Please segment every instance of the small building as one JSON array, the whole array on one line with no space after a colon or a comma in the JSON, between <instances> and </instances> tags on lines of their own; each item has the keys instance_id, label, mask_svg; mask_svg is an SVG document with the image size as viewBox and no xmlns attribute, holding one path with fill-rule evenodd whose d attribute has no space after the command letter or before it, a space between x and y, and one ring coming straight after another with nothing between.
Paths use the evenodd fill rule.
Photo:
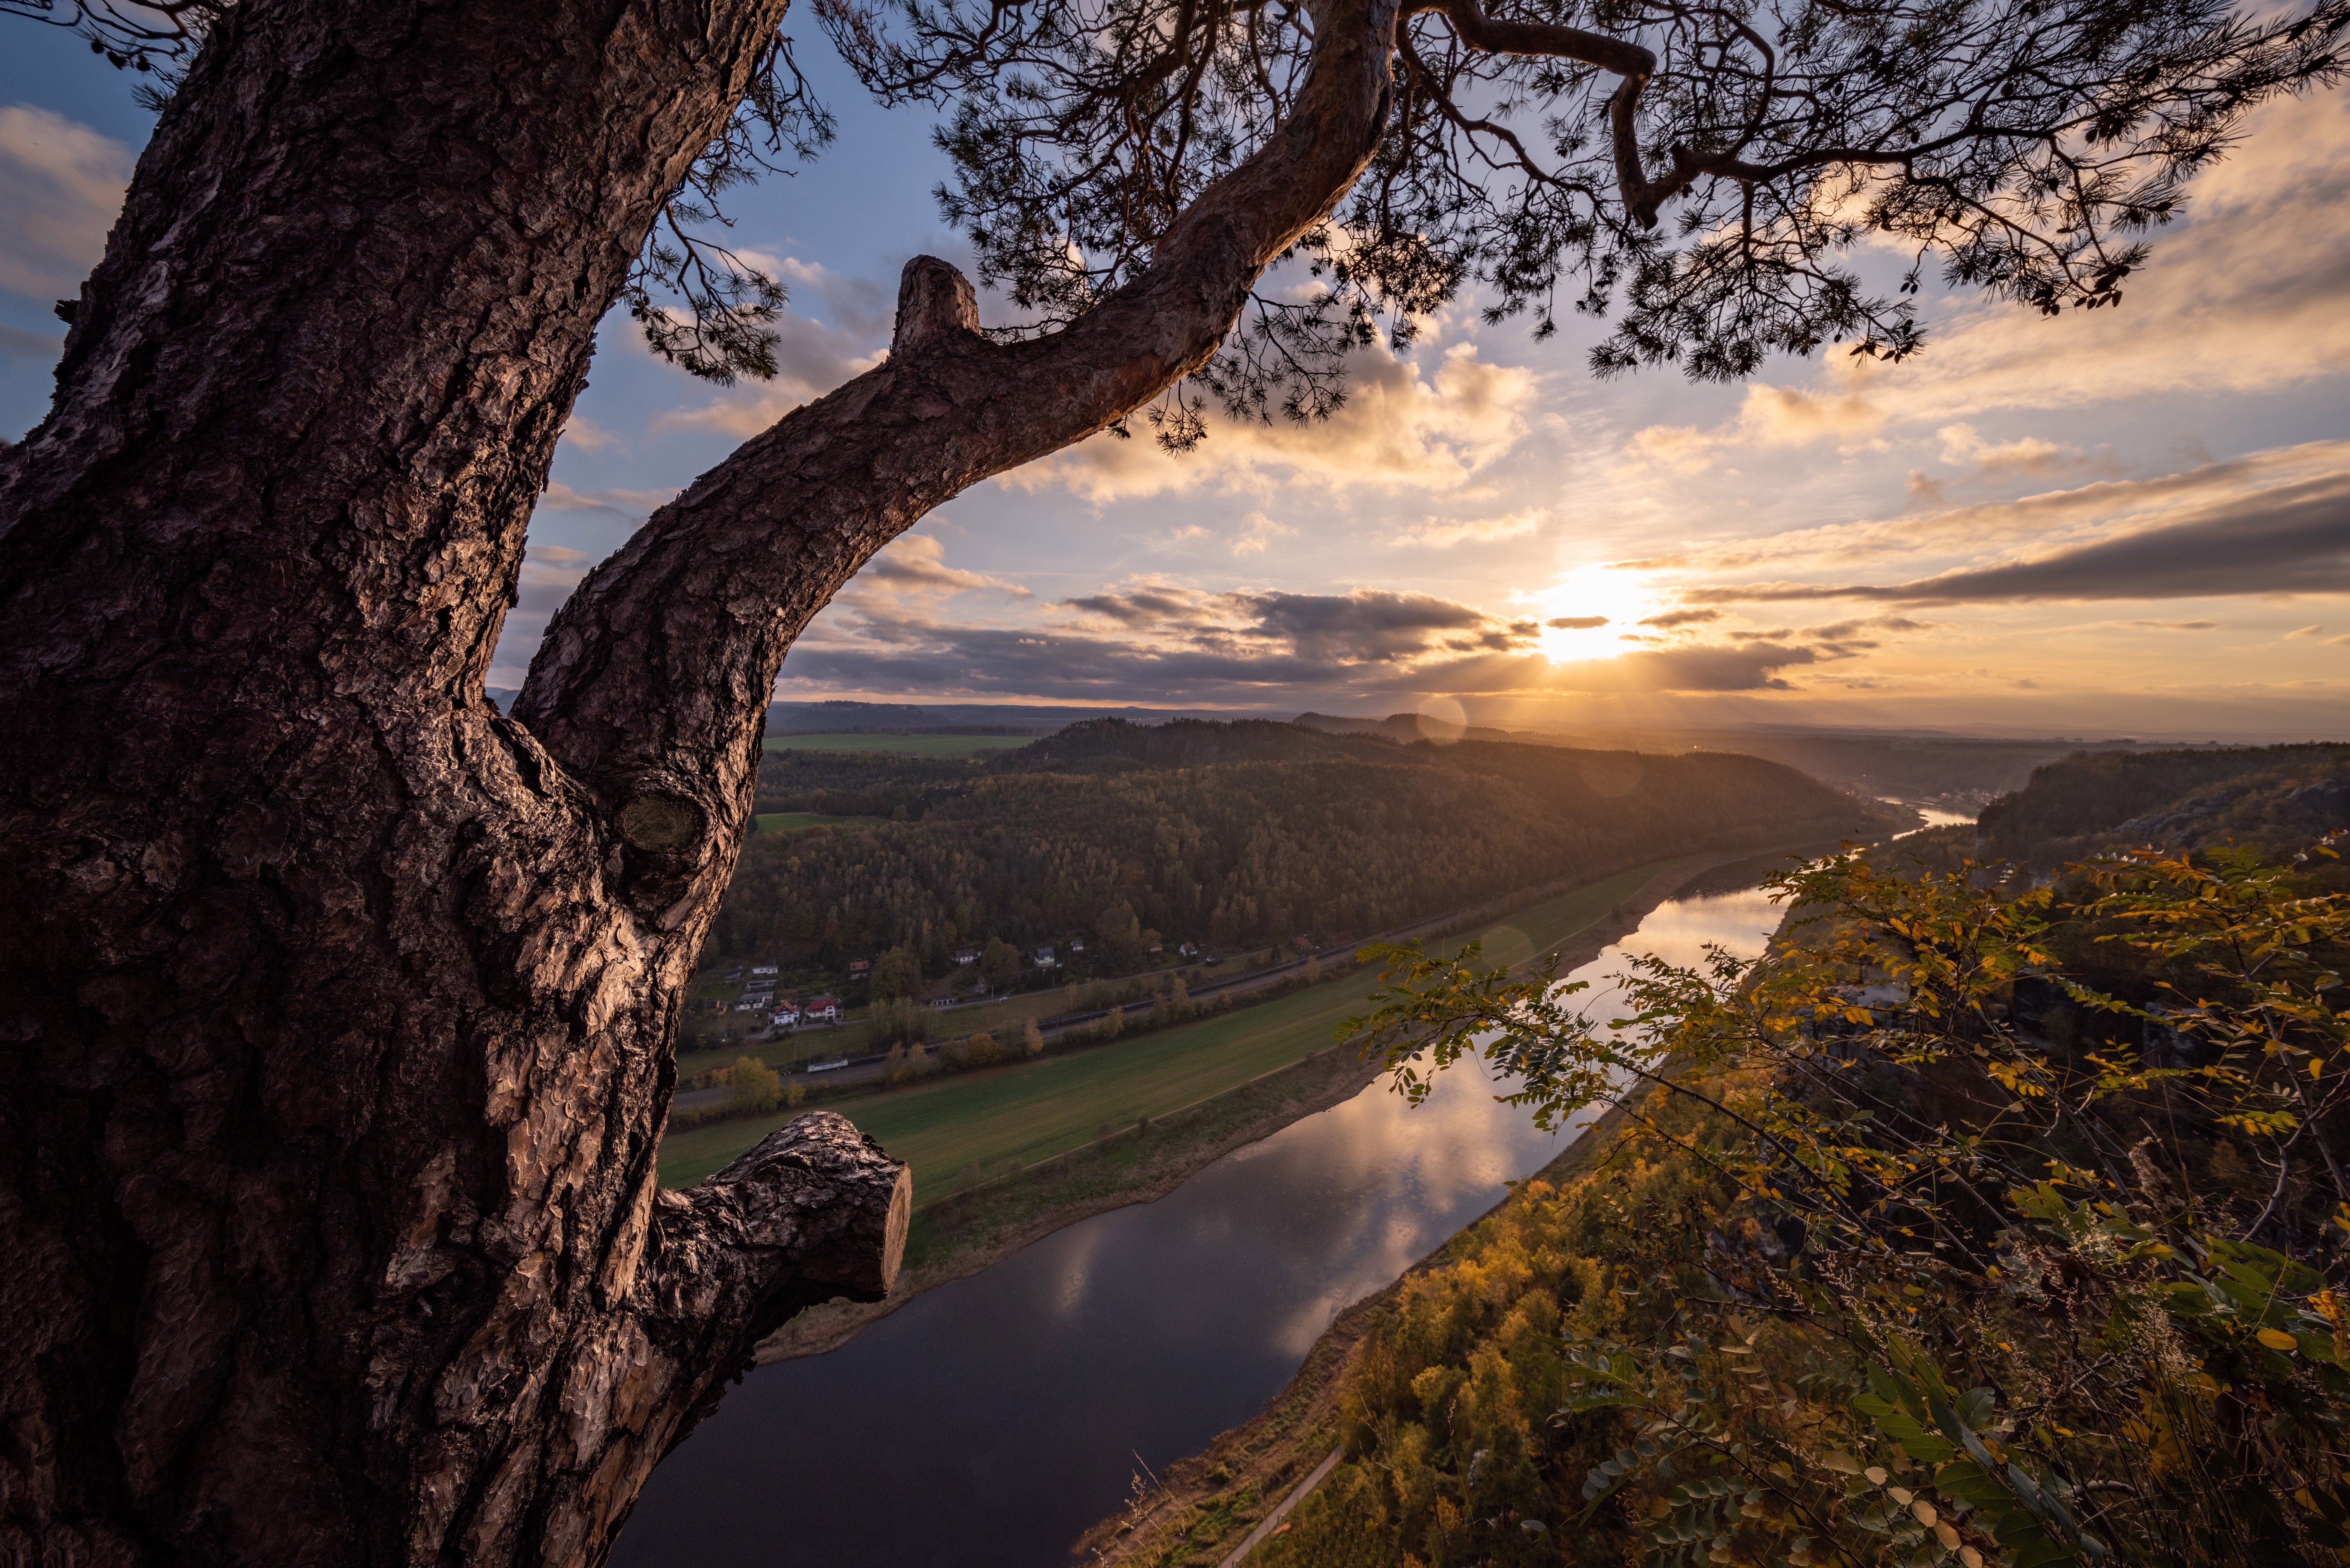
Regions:
<instances>
[{"instance_id":1,"label":"small building","mask_svg":"<svg viewBox=\"0 0 2350 1568\"><path fill-rule=\"evenodd\" d=\"M828 995L820 995L809 999L801 1008L802 1021L810 1023L820 1022L837 1023L841 1020L842 1007L837 998Z\"/></svg>"},{"instance_id":2,"label":"small building","mask_svg":"<svg viewBox=\"0 0 2350 1568\"><path fill-rule=\"evenodd\" d=\"M1067 945L1071 953L1083 953L1086 950L1086 944L1084 939L1080 937L1074 937L1068 940Z\"/></svg>"},{"instance_id":3,"label":"small building","mask_svg":"<svg viewBox=\"0 0 2350 1568\"><path fill-rule=\"evenodd\" d=\"M957 965L966 965L977 962L982 955L980 949L967 945L955 948L950 953L951 960Z\"/></svg>"},{"instance_id":4,"label":"small building","mask_svg":"<svg viewBox=\"0 0 2350 1568\"><path fill-rule=\"evenodd\" d=\"M800 1011L795 1003L785 1003L774 1012L770 1019L771 1028L793 1028L800 1022Z\"/></svg>"},{"instance_id":5,"label":"small building","mask_svg":"<svg viewBox=\"0 0 2350 1568\"><path fill-rule=\"evenodd\" d=\"M774 977L779 975L779 966L775 964L754 965L748 972L755 979L759 977Z\"/></svg>"},{"instance_id":6,"label":"small building","mask_svg":"<svg viewBox=\"0 0 2350 1568\"><path fill-rule=\"evenodd\" d=\"M1050 945L1035 949L1034 961L1036 966L1041 969L1050 969L1056 966L1055 951Z\"/></svg>"},{"instance_id":7,"label":"small building","mask_svg":"<svg viewBox=\"0 0 2350 1568\"><path fill-rule=\"evenodd\" d=\"M1186 959L1195 959L1199 957L1200 950L1196 943L1185 942L1180 945L1179 951L1180 955Z\"/></svg>"},{"instance_id":8,"label":"small building","mask_svg":"<svg viewBox=\"0 0 2350 1568\"><path fill-rule=\"evenodd\" d=\"M933 998L931 1003L935 1010L945 1010L957 1006L960 999L951 993Z\"/></svg>"},{"instance_id":9,"label":"small building","mask_svg":"<svg viewBox=\"0 0 2350 1568\"><path fill-rule=\"evenodd\" d=\"M846 972L852 978L860 978L869 975L872 968L872 960L860 958L848 961Z\"/></svg>"}]
</instances>

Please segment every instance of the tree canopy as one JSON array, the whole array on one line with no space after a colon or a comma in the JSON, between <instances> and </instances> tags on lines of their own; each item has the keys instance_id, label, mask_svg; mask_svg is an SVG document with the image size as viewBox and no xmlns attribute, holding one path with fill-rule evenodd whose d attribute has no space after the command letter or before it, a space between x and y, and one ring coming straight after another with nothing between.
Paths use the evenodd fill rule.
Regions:
<instances>
[{"instance_id":1,"label":"tree canopy","mask_svg":"<svg viewBox=\"0 0 2350 1568\"><path fill-rule=\"evenodd\" d=\"M1344 401L1346 354L1380 339L1408 345L1427 314L1470 291L1488 322L1523 317L1544 337L1571 312L1610 323L1589 358L1600 375L1669 363L1702 380L1744 378L1773 352L1809 354L1835 340L1897 360L1923 346L1918 294L1929 276L2055 312L2117 305L2153 231L2178 215L2190 177L2227 151L2247 112L2278 94L2339 81L2350 0L2252 8L2210 0L1407 0L1392 8L1393 48L1381 134L1368 168L1326 220L1311 227L1258 289L1223 347L1149 412L1162 443L1180 450L1202 439L1211 403L1236 420L1319 420ZM818 24L880 101L935 108L953 176L935 198L1015 311L1003 336L1050 332L1139 275L1177 219L1208 189L1278 137L1313 137L1298 110L1317 42L1352 6L1274 0L816 0ZM721 382L772 375L781 284L718 242L726 190L830 142L836 128L777 33L736 112L664 206L621 295L657 354ZM118 63L168 78L221 9L220 0L0 0L0 7L75 27Z\"/></svg>"}]
</instances>

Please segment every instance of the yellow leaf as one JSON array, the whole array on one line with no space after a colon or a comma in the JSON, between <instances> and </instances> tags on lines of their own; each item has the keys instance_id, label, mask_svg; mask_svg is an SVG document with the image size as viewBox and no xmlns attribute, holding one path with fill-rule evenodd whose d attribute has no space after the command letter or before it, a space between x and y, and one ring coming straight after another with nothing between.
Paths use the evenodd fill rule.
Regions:
<instances>
[{"instance_id":1,"label":"yellow leaf","mask_svg":"<svg viewBox=\"0 0 2350 1568\"><path fill-rule=\"evenodd\" d=\"M2263 1327L2257 1331L2255 1337L2266 1347L2280 1352L2291 1352L2297 1348L2297 1343L2292 1335L2277 1329Z\"/></svg>"}]
</instances>

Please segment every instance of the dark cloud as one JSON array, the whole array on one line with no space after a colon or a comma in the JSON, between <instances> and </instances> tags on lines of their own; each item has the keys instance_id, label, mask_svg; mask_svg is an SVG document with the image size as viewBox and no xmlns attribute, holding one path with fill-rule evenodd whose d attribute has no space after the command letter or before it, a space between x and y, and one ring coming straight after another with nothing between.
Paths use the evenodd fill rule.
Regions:
<instances>
[{"instance_id":1,"label":"dark cloud","mask_svg":"<svg viewBox=\"0 0 2350 1568\"><path fill-rule=\"evenodd\" d=\"M1413 693L1735 691L1785 689L1778 670L1820 661L1814 649L1754 642L1733 647L1638 649L1610 659L1556 663L1526 650L1512 625L1492 624L1471 636L1413 640L1416 661L1395 657L1347 617L1316 614L1292 618L1310 622L1311 636L1284 642L1253 626L1193 635L1172 646L1081 631L970 627L865 617L852 637L837 635L802 642L785 661L784 681L822 690L895 693L1018 695L1088 701L1383 701ZM1361 607L1374 631L1394 631L1391 605ZM1339 633L1358 640L1348 649L1330 650Z\"/></svg>"},{"instance_id":2,"label":"dark cloud","mask_svg":"<svg viewBox=\"0 0 2350 1568\"><path fill-rule=\"evenodd\" d=\"M1723 611L1710 608L1676 610L1642 619L1638 624L1664 630L1689 625L1710 623L1722 618Z\"/></svg>"},{"instance_id":3,"label":"dark cloud","mask_svg":"<svg viewBox=\"0 0 2350 1568\"><path fill-rule=\"evenodd\" d=\"M1431 596L1380 590L1361 590L1347 595L1306 595L1280 592L1230 596L1229 603L1252 616L1254 634L1289 640L1299 655L1312 659L1349 662L1396 662L1420 655L1447 632L1474 632L1476 646L1509 647L1508 631L1482 610Z\"/></svg>"},{"instance_id":4,"label":"dark cloud","mask_svg":"<svg viewBox=\"0 0 2350 1568\"><path fill-rule=\"evenodd\" d=\"M1603 616L1556 617L1544 623L1547 627L1557 629L1593 629L1609 624L1609 618ZM1717 616L1720 612L1707 612Z\"/></svg>"},{"instance_id":5,"label":"dark cloud","mask_svg":"<svg viewBox=\"0 0 2350 1568\"><path fill-rule=\"evenodd\" d=\"M1201 607L1198 597L1180 588L1147 587L1126 592L1089 596L1063 601L1064 607L1107 618L1128 626L1152 625L1196 614Z\"/></svg>"},{"instance_id":6,"label":"dark cloud","mask_svg":"<svg viewBox=\"0 0 2350 1568\"><path fill-rule=\"evenodd\" d=\"M2014 601L2200 598L2243 595L2334 594L2350 592L2350 474L2335 474L2241 495L2205 508L2183 521L2065 550L2039 560L1955 572L1899 585L1821 587L1777 584L1685 590L1685 600L1726 603L1855 598L1915 604Z\"/></svg>"}]
</instances>

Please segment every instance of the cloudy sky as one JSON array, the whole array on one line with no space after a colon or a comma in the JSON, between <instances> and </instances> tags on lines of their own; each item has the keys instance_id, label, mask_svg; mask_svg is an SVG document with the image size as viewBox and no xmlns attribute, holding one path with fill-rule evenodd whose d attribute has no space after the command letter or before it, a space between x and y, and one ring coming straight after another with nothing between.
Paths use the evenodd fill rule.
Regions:
<instances>
[{"instance_id":1,"label":"cloudy sky","mask_svg":"<svg viewBox=\"0 0 2350 1568\"><path fill-rule=\"evenodd\" d=\"M2206 176L2117 309L2054 319L1965 296L1936 300L1930 348L1898 368L1832 354L1774 363L1745 387L1695 387L1662 372L1597 384L1571 327L1547 345L1478 321L1474 296L1432 319L1409 357L1361 356L1343 412L1313 430L1221 427L1188 458L1106 436L969 492L888 549L816 621L785 663L779 695L1383 712L1417 707L1544 727L1777 722L2186 738L2350 738L2350 97L2338 93L2268 110L2234 156ZM777 379L722 392L653 361L624 318L611 321L533 528L531 563L491 683L517 684L546 618L584 570L732 445L873 362L886 346L894 279L909 254L965 255L926 195L943 172L921 114L885 114L866 104L818 45L809 56L843 131L823 159L742 199L736 237L791 289ZM40 417L62 328L49 311L95 258L147 124L124 79L69 40L12 18L0 27L0 432L14 438Z\"/></svg>"}]
</instances>

